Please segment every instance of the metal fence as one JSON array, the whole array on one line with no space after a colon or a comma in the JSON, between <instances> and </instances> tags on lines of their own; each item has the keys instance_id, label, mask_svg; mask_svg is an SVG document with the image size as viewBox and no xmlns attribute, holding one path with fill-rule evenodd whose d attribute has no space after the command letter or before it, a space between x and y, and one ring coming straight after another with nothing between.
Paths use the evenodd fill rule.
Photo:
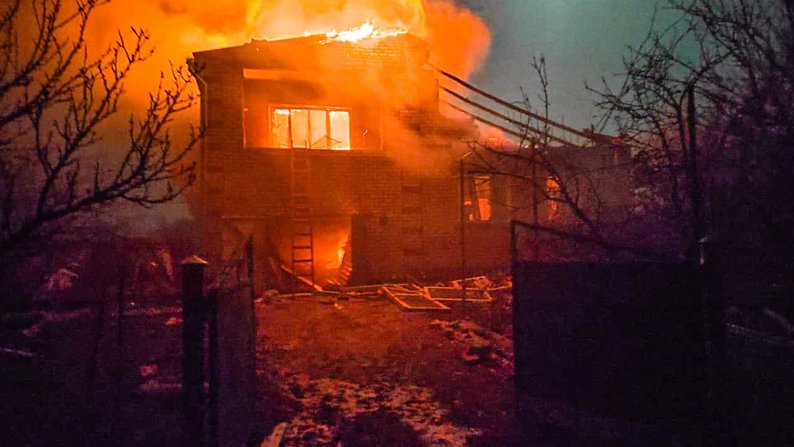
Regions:
<instances>
[{"instance_id":1,"label":"metal fence","mask_svg":"<svg viewBox=\"0 0 794 447\"><path fill-rule=\"evenodd\" d=\"M794 395L788 384L794 360L794 341L725 322L725 297L720 287L718 261L704 244L698 262L641 259L641 251L614 256L622 247L598 247L604 254L578 262L568 260L526 261L536 256L522 256L514 225L513 252L515 368L519 415L528 437L540 437L566 430L577 432L575 443L599 444L618 445L791 445L794 434L789 414Z\"/></svg>"},{"instance_id":2,"label":"metal fence","mask_svg":"<svg viewBox=\"0 0 794 447\"><path fill-rule=\"evenodd\" d=\"M255 336L253 246L249 238L239 258L225 262L208 291L204 291L204 270L208 264L197 257L189 258L183 265L183 376L182 385L183 407L183 444L232 447L250 445L257 433L257 397L255 367ZM205 391L205 378L208 385Z\"/></svg>"}]
</instances>

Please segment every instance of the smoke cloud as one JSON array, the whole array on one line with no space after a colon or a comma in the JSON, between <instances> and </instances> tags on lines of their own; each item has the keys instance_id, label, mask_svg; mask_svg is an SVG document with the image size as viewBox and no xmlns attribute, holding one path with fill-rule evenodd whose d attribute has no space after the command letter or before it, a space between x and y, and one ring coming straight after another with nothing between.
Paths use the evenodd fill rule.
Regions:
<instances>
[{"instance_id":1,"label":"smoke cloud","mask_svg":"<svg viewBox=\"0 0 794 447\"><path fill-rule=\"evenodd\" d=\"M463 77L468 77L484 60L490 44L490 34L481 17L449 0L247 0L230 2L225 0L113 0L110 4L98 9L89 29L91 47L106 48L116 37L117 30L125 30L132 26L141 27L149 31L155 52L145 69L139 71L129 85L135 90L153 75L168 68L169 61L180 64L195 51L239 45L254 39L277 39L349 29L369 21L381 29L406 28L409 32L427 40L431 55L431 62Z\"/></svg>"}]
</instances>

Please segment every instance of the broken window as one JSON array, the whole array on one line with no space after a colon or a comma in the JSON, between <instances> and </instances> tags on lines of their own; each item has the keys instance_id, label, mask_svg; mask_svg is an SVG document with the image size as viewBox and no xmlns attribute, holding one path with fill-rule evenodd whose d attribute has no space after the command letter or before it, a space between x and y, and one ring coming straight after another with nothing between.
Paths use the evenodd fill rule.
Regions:
<instances>
[{"instance_id":1,"label":"broken window","mask_svg":"<svg viewBox=\"0 0 794 447\"><path fill-rule=\"evenodd\" d=\"M464 201L464 205L467 221L490 221L492 217L491 206L492 191L491 176L476 175L466 179L466 192Z\"/></svg>"},{"instance_id":2,"label":"broken window","mask_svg":"<svg viewBox=\"0 0 794 447\"><path fill-rule=\"evenodd\" d=\"M350 150L350 122L349 111L330 108L320 108L279 106L272 108L271 141L271 146L278 148L296 148L342 150Z\"/></svg>"}]
</instances>

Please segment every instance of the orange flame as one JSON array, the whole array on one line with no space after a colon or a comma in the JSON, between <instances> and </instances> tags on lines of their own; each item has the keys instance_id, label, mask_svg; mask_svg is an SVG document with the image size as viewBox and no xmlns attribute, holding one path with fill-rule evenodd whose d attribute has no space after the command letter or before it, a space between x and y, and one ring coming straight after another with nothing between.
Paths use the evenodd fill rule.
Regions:
<instances>
[{"instance_id":1,"label":"orange flame","mask_svg":"<svg viewBox=\"0 0 794 447\"><path fill-rule=\"evenodd\" d=\"M243 44L254 39L278 39L305 35L324 34L329 39L351 41L408 32L428 41L431 62L462 77L468 77L484 60L490 44L490 34L482 19L469 10L457 5L451 0L247 0L229 2L225 0L115 0L108 5L98 9L89 29L90 46L98 51L116 39L116 29L126 30L131 26L143 26L151 33L156 52L142 81L153 78L160 70L168 70L169 61L180 63L193 52ZM147 92L152 83L135 81L127 84L134 88L141 83Z\"/></svg>"},{"instance_id":2,"label":"orange flame","mask_svg":"<svg viewBox=\"0 0 794 447\"><path fill-rule=\"evenodd\" d=\"M396 36L408 33L408 30L404 28L399 28L387 30L382 30L376 27L371 21L367 21L363 25L345 31L339 32L335 30L326 33L326 40L321 41L321 44L333 42L340 42L355 43L367 39L377 39Z\"/></svg>"}]
</instances>

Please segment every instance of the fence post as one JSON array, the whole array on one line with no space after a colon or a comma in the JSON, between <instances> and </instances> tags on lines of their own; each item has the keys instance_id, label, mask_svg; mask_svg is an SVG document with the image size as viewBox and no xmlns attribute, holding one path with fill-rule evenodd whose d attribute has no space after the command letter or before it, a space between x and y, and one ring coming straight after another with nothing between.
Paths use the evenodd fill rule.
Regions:
<instances>
[{"instance_id":1,"label":"fence post","mask_svg":"<svg viewBox=\"0 0 794 447\"><path fill-rule=\"evenodd\" d=\"M220 375L218 369L219 355L218 301L220 293L219 289L214 288L209 291L207 298L208 310L208 376L208 417L207 421L208 431L207 447L215 447L219 446L219 397Z\"/></svg>"},{"instance_id":2,"label":"fence post","mask_svg":"<svg viewBox=\"0 0 794 447\"><path fill-rule=\"evenodd\" d=\"M707 236L699 240L699 264L701 276L701 289L703 304L704 345L706 376L706 429L705 433L708 445L725 445L732 437L725 422L725 396L724 377L726 373L726 340L724 314L724 298L720 289L718 248L714 238Z\"/></svg>"},{"instance_id":3,"label":"fence post","mask_svg":"<svg viewBox=\"0 0 794 447\"><path fill-rule=\"evenodd\" d=\"M185 259L182 264L183 362L182 391L183 419L182 442L184 446L205 446L205 431L204 366L204 323L206 319L206 305L203 290L204 270L208 263L195 255Z\"/></svg>"}]
</instances>

